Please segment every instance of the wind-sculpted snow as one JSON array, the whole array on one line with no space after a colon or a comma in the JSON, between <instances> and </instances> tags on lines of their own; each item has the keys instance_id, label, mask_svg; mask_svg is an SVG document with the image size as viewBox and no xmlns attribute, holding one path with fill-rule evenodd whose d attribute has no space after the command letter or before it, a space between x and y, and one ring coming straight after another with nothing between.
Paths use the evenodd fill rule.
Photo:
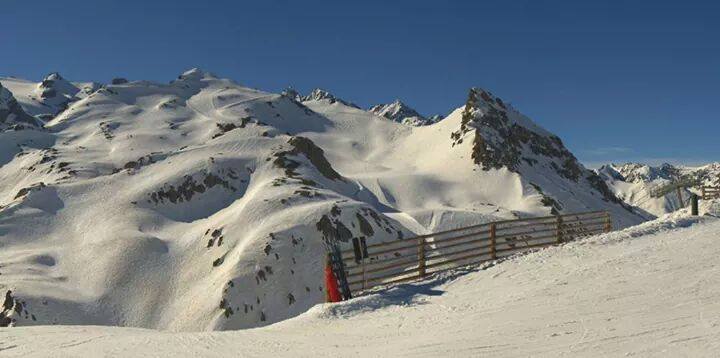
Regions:
<instances>
[{"instance_id":1,"label":"wind-sculpted snow","mask_svg":"<svg viewBox=\"0 0 720 358\"><path fill-rule=\"evenodd\" d=\"M262 92L193 68L167 84L121 80L103 85L70 82L55 74L38 84L16 79L2 79L19 99L16 106L39 118L49 114L38 110L35 91L42 86L45 100L62 99L44 126L0 131L0 291L12 291L12 308L3 309L1 320L13 326L44 324L118 325L192 331L247 328L271 324L300 314L324 299L323 268L327 244L350 248L350 238L364 236L369 244L406 239L422 233L502 219L588 210L611 210L616 226L628 226L642 220L619 205L554 137L500 101L474 90L476 101L432 125L413 127L381 118L318 90L306 98ZM481 154L475 140L482 135L485 141L510 154Z\"/></svg>"}]
</instances>

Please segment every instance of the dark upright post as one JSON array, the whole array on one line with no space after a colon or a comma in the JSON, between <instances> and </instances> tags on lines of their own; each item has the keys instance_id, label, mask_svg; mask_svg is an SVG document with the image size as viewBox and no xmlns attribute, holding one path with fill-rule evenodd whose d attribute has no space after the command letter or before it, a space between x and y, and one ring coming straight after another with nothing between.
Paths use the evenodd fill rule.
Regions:
<instances>
[{"instance_id":1,"label":"dark upright post","mask_svg":"<svg viewBox=\"0 0 720 358\"><path fill-rule=\"evenodd\" d=\"M697 216L698 214L699 216L699 198L697 194L692 194L691 197L691 215Z\"/></svg>"}]
</instances>

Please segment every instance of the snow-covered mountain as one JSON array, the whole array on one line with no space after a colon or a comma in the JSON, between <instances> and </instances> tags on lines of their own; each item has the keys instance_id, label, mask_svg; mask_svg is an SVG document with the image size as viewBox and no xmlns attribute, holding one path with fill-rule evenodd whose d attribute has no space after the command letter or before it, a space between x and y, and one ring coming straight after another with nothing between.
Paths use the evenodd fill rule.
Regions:
<instances>
[{"instance_id":1,"label":"snow-covered mountain","mask_svg":"<svg viewBox=\"0 0 720 358\"><path fill-rule=\"evenodd\" d=\"M720 163L714 163L699 167L677 166L665 163L659 166L654 166L638 163L627 163L623 164L607 164L596 170L599 174L618 197L628 204L656 217L672 212L689 205L689 198L692 193L699 193L696 187L701 185L714 186L720 186ZM681 189L682 203L676 189L661 195L657 194L673 182L695 182L697 185Z\"/></svg>"},{"instance_id":2,"label":"snow-covered mountain","mask_svg":"<svg viewBox=\"0 0 720 358\"><path fill-rule=\"evenodd\" d=\"M56 88L55 97L70 98L64 109L51 116L42 129L0 131L0 288L11 302L21 302L21 310L1 313L16 325L56 323L135 326L180 330L215 330L262 326L297 315L325 298L322 273L326 243L337 243L346 248L351 237L366 236L369 243L390 241L444 229L502 219L591 210L610 210L616 227L625 227L643 221L620 201L597 174L584 168L557 138L485 90L472 89L465 104L437 124L416 127L390 121L319 90L299 101L296 95L265 93L193 68L168 84L140 81L117 81L106 86L83 85L71 98L64 79L38 84L16 79L0 79L17 98L34 98L39 87ZM26 112L40 116L47 113L37 110L39 101L17 101Z\"/></svg>"},{"instance_id":3,"label":"snow-covered mountain","mask_svg":"<svg viewBox=\"0 0 720 358\"><path fill-rule=\"evenodd\" d=\"M5 88L0 83L0 131L10 128L17 129L22 129L29 126L29 127L38 128L42 126L42 123L26 113L25 111L18 103L11 92Z\"/></svg>"},{"instance_id":4,"label":"snow-covered mountain","mask_svg":"<svg viewBox=\"0 0 720 358\"><path fill-rule=\"evenodd\" d=\"M73 83L66 80L58 73L54 72L46 76L41 82L37 83L15 78L4 78L0 77L0 81L9 91L13 93L16 99L27 113L41 120L49 120L68 107L70 103L83 98L101 87L99 83L92 82L88 83L78 82Z\"/></svg>"},{"instance_id":5,"label":"snow-covered mountain","mask_svg":"<svg viewBox=\"0 0 720 358\"><path fill-rule=\"evenodd\" d=\"M346 101L337 97L331 93L323 89L317 88L313 90L306 96L301 96L298 98L300 102L311 101L326 101L332 104L336 102L347 106L355 108L360 108L351 102Z\"/></svg>"},{"instance_id":6,"label":"snow-covered mountain","mask_svg":"<svg viewBox=\"0 0 720 358\"><path fill-rule=\"evenodd\" d=\"M421 115L415 110L399 100L396 100L389 104L384 104L376 105L370 108L369 111L374 114L391 120L400 123L417 126L432 124L434 121Z\"/></svg>"}]
</instances>

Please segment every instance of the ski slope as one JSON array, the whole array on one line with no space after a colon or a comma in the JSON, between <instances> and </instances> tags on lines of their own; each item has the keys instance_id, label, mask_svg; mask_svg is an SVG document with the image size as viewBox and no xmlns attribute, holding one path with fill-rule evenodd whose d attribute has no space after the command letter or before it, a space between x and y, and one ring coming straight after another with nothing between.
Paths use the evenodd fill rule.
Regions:
<instances>
[{"instance_id":1,"label":"ski slope","mask_svg":"<svg viewBox=\"0 0 720 358\"><path fill-rule=\"evenodd\" d=\"M391 356L596 357L642 356L695 357L713 357L720 348L720 267L716 258L720 256L720 220L713 217L687 217L687 212L679 212L635 227L519 256L486 268L461 271L417 283L406 284L338 304L322 304L295 318L261 328L227 332L178 333L132 328L79 326L47 326L0 329L0 355L9 357L153 356L200 357L242 356L313 357Z\"/></svg>"}]
</instances>

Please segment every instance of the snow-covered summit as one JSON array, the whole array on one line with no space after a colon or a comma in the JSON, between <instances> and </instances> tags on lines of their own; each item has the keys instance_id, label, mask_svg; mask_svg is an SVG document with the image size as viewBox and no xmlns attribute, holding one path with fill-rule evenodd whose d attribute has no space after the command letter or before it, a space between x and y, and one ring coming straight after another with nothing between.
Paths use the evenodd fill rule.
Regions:
<instances>
[{"instance_id":1,"label":"snow-covered summit","mask_svg":"<svg viewBox=\"0 0 720 358\"><path fill-rule=\"evenodd\" d=\"M46 76L37 86L35 92L36 98L46 105L53 107L57 111L63 110L73 99L80 90L78 87L66 80L58 73L54 72Z\"/></svg>"},{"instance_id":2,"label":"snow-covered summit","mask_svg":"<svg viewBox=\"0 0 720 358\"><path fill-rule=\"evenodd\" d=\"M326 101L332 104L337 102L354 108L360 108L351 102L341 99L337 97L328 91L320 88L317 88L313 90L307 95L301 97L302 102L311 101Z\"/></svg>"},{"instance_id":3,"label":"snow-covered summit","mask_svg":"<svg viewBox=\"0 0 720 358\"><path fill-rule=\"evenodd\" d=\"M0 83L11 92L19 104L27 114L46 121L51 119L66 108L69 104L86 95L86 92L92 90L92 88L86 88L93 85L86 83L73 83L62 77L59 73L53 72L44 77L42 81L37 83L10 77L6 78L0 78Z\"/></svg>"},{"instance_id":4,"label":"snow-covered summit","mask_svg":"<svg viewBox=\"0 0 720 358\"><path fill-rule=\"evenodd\" d=\"M205 79L213 79L218 78L213 74L203 70L199 68L193 68L186 71L181 74L178 78L180 80L193 81L197 81Z\"/></svg>"},{"instance_id":5,"label":"snow-covered summit","mask_svg":"<svg viewBox=\"0 0 720 358\"><path fill-rule=\"evenodd\" d=\"M659 166L651 166L639 163L627 163L620 165L605 165L598 169L599 172L608 175L612 175L616 177L620 175L619 179L629 182L654 181L659 179L672 180L681 175L681 170L673 165L666 163Z\"/></svg>"},{"instance_id":6,"label":"snow-covered summit","mask_svg":"<svg viewBox=\"0 0 720 358\"><path fill-rule=\"evenodd\" d=\"M282 95L295 101L301 102L303 101L303 97L297 90L290 86L289 86L281 92Z\"/></svg>"},{"instance_id":7,"label":"snow-covered summit","mask_svg":"<svg viewBox=\"0 0 720 358\"><path fill-rule=\"evenodd\" d=\"M376 105L370 108L369 111L374 114L391 120L400 123L412 125L426 125L434 123L434 122L420 114L415 110L398 99L389 104L382 104Z\"/></svg>"},{"instance_id":8,"label":"snow-covered summit","mask_svg":"<svg viewBox=\"0 0 720 358\"><path fill-rule=\"evenodd\" d=\"M656 194L659 189L678 182L698 183L697 185L720 186L720 163L713 163L703 166L695 167L674 165L666 163L656 166L639 163L625 163L623 164L610 164L604 165L597 170L598 173L618 197L627 203L654 216L659 216L675 211L688 205L690 194L699 192L695 185L681 189L679 197L677 190L671 190L658 198Z\"/></svg>"}]
</instances>

